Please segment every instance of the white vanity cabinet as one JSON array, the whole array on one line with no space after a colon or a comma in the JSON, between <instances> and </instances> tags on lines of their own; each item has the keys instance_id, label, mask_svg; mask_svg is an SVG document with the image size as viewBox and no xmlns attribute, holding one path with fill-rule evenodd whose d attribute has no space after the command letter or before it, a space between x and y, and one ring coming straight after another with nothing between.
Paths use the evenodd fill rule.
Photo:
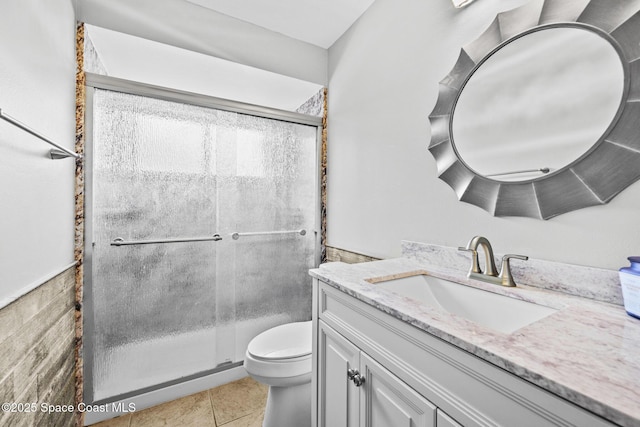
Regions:
<instances>
[{"instance_id":1,"label":"white vanity cabinet","mask_svg":"<svg viewBox=\"0 0 640 427\"><path fill-rule=\"evenodd\" d=\"M424 427L428 426L449 427L472 426L537 427L554 426L597 427L614 426L614 424L461 349L401 320L402 316L389 314L314 278L314 295L313 318L314 322L313 425L319 427ZM350 369L355 369L365 380L359 388L349 376Z\"/></svg>"},{"instance_id":2,"label":"white vanity cabinet","mask_svg":"<svg viewBox=\"0 0 640 427\"><path fill-rule=\"evenodd\" d=\"M438 408L437 412L436 421L436 425L439 427L462 427L462 426Z\"/></svg>"},{"instance_id":3,"label":"white vanity cabinet","mask_svg":"<svg viewBox=\"0 0 640 427\"><path fill-rule=\"evenodd\" d=\"M318 324L318 371L319 375L318 388L321 404L318 413L318 425L325 427L349 427L353 426L380 427L432 427L436 425L436 407L417 393L362 351L321 321Z\"/></svg>"}]
</instances>

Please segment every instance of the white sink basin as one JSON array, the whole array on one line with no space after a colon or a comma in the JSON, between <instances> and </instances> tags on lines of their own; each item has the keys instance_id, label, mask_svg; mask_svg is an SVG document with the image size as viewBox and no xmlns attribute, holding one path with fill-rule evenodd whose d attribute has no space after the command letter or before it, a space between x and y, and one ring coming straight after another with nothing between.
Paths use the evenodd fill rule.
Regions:
<instances>
[{"instance_id":1,"label":"white sink basin","mask_svg":"<svg viewBox=\"0 0 640 427\"><path fill-rule=\"evenodd\" d=\"M419 274L403 278L379 281L375 279L370 281L376 286L417 301L421 303L465 318L486 327L505 333L511 333L521 328L556 312L556 309L486 291L424 274Z\"/></svg>"}]
</instances>

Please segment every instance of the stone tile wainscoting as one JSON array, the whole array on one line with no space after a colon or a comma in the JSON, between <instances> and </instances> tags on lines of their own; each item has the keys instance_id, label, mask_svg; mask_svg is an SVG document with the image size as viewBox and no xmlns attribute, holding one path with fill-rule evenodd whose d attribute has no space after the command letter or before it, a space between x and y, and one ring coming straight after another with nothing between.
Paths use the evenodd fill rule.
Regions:
<instances>
[{"instance_id":1,"label":"stone tile wainscoting","mask_svg":"<svg viewBox=\"0 0 640 427\"><path fill-rule=\"evenodd\" d=\"M349 251L343 249L327 246L326 248L327 262L343 262L349 264L367 262L379 260L380 259L358 253Z\"/></svg>"},{"instance_id":2,"label":"stone tile wainscoting","mask_svg":"<svg viewBox=\"0 0 640 427\"><path fill-rule=\"evenodd\" d=\"M75 267L71 267L27 294L0 309L0 403L15 403L14 411L0 411L0 426L75 426L75 414L71 412L50 412L42 411L41 404L54 405L74 405L75 386L74 381L74 353ZM36 403L35 411L26 412L24 407L17 407L17 404Z\"/></svg>"}]
</instances>

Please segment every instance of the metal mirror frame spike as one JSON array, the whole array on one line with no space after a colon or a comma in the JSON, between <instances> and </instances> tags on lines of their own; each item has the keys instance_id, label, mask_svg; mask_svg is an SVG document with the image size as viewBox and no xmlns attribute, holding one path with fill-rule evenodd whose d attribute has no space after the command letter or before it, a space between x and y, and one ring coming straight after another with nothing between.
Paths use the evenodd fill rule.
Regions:
<instances>
[{"instance_id":1,"label":"metal mirror frame spike","mask_svg":"<svg viewBox=\"0 0 640 427\"><path fill-rule=\"evenodd\" d=\"M640 0L533 0L523 6L499 14L489 27L478 39L461 49L459 57L451 72L440 82L438 100L429 118L432 132L429 150L435 158L439 177L454 189L461 201L479 206L495 216L521 216L546 219L574 210L607 203L620 192L640 178L640 54ZM474 72L493 54L508 43L533 32L552 27L567 27L582 28L595 32L609 41L620 55L624 70L624 87L621 105L610 126L589 151L572 163L550 174L534 180L515 182L501 182L479 175L465 164L458 154L453 142L451 118L461 91Z\"/></svg>"}]
</instances>

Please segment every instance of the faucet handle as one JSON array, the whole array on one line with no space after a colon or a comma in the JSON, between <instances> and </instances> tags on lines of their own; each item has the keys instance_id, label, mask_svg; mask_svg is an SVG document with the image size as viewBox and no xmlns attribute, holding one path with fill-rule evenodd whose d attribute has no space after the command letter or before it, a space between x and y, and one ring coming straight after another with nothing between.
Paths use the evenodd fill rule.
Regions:
<instances>
[{"instance_id":1,"label":"faucet handle","mask_svg":"<svg viewBox=\"0 0 640 427\"><path fill-rule=\"evenodd\" d=\"M459 252L460 251L464 251L469 252L472 254L472 265L470 270L469 273L477 273L482 274L482 271L479 264L478 253L476 250L467 248L465 247L458 247Z\"/></svg>"},{"instance_id":2,"label":"faucet handle","mask_svg":"<svg viewBox=\"0 0 640 427\"><path fill-rule=\"evenodd\" d=\"M509 260L512 259L528 260L529 257L527 256L512 254L507 254L502 257L502 261L501 270L499 277L503 286L510 287L515 287L516 285L511 273L510 264Z\"/></svg>"}]
</instances>

